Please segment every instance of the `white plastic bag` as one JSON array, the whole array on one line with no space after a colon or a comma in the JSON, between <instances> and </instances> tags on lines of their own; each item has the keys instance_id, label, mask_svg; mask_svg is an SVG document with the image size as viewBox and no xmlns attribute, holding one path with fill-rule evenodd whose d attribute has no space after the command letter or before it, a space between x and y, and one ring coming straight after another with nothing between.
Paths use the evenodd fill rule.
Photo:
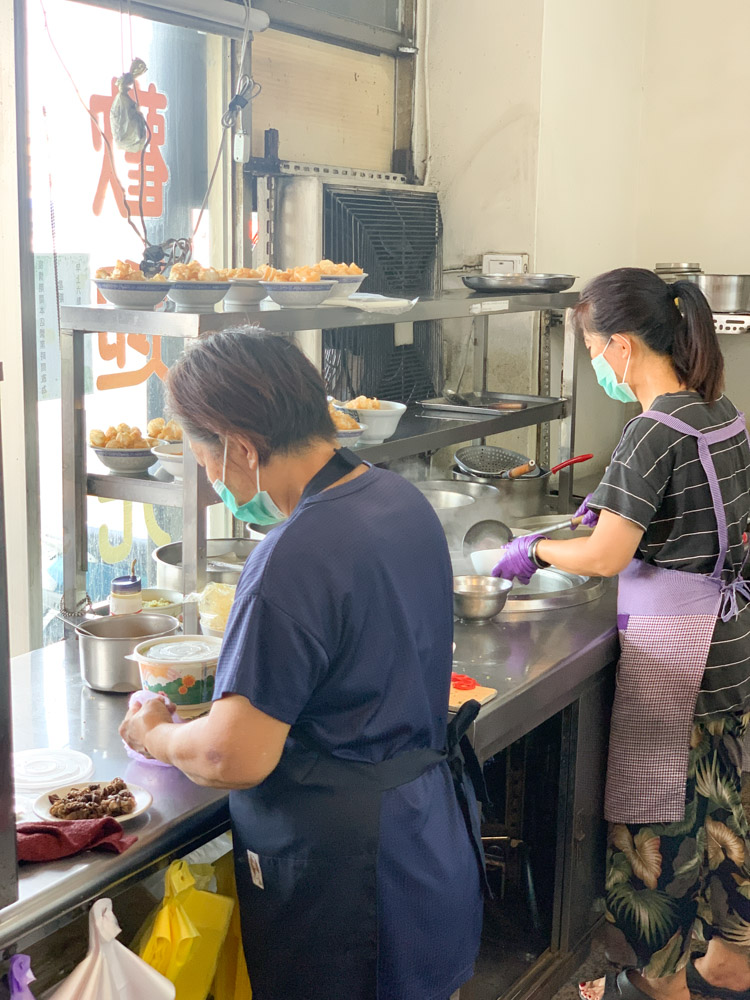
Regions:
<instances>
[{"instance_id":1,"label":"white plastic bag","mask_svg":"<svg viewBox=\"0 0 750 1000\"><path fill-rule=\"evenodd\" d=\"M121 930L112 909L111 900L105 898L95 901L89 913L89 949L85 958L52 994L50 1000L175 1000L175 985L116 940Z\"/></svg>"}]
</instances>

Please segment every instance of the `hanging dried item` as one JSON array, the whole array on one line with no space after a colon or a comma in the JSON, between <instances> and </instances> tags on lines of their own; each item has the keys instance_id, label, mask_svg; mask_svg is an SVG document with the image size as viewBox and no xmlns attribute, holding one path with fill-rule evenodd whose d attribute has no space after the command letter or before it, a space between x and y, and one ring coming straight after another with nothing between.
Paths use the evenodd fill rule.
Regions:
<instances>
[{"instance_id":1,"label":"hanging dried item","mask_svg":"<svg viewBox=\"0 0 750 1000\"><path fill-rule=\"evenodd\" d=\"M149 141L150 131L143 115L136 101L130 96L129 91L138 76L142 75L148 68L141 58L134 58L129 71L116 80L118 92L113 101L110 112L110 122L113 139L117 147L131 153L141 152Z\"/></svg>"}]
</instances>

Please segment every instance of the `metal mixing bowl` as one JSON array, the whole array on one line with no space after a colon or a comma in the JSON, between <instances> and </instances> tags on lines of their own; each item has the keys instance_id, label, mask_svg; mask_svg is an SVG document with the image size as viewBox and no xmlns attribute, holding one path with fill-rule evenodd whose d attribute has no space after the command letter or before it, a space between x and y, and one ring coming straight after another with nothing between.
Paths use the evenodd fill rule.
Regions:
<instances>
[{"instance_id":1,"label":"metal mixing bowl","mask_svg":"<svg viewBox=\"0 0 750 1000\"><path fill-rule=\"evenodd\" d=\"M492 619L502 610L513 582L503 579L476 575L454 576L453 593L454 613L460 620L470 622L483 622Z\"/></svg>"},{"instance_id":2,"label":"metal mixing bowl","mask_svg":"<svg viewBox=\"0 0 750 1000\"><path fill-rule=\"evenodd\" d=\"M236 585L245 562L250 553L259 542L255 540L239 538L226 538L224 539L209 539L206 544L207 562L206 581ZM156 563L158 587L182 591L182 541L162 545L151 554Z\"/></svg>"}]
</instances>

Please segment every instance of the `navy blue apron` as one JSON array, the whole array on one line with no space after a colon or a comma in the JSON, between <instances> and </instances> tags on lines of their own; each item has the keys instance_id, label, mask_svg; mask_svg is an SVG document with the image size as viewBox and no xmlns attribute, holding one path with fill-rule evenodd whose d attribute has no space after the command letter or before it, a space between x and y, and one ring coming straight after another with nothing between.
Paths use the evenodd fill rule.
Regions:
<instances>
[{"instance_id":1,"label":"navy blue apron","mask_svg":"<svg viewBox=\"0 0 750 1000\"><path fill-rule=\"evenodd\" d=\"M379 763L355 762L336 757L306 734L293 729L278 766L259 787L230 793L236 879L241 912L243 942L254 1000L376 1000L378 946L377 871L381 797L384 792L413 781L435 766L448 766L480 871L481 883L487 887L476 798L486 801L482 772L466 734L481 706L470 700L449 723L446 750L426 748L405 752ZM300 501L319 493L363 463L353 452L342 448L309 483Z\"/></svg>"}]
</instances>

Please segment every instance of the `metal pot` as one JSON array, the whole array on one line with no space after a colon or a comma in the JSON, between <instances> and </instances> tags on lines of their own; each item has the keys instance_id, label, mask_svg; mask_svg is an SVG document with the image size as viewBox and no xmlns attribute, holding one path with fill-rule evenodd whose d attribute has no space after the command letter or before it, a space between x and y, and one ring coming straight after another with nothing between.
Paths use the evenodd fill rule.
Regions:
<instances>
[{"instance_id":1,"label":"metal pot","mask_svg":"<svg viewBox=\"0 0 750 1000\"><path fill-rule=\"evenodd\" d=\"M438 480L424 480L414 484L429 501L441 522L447 538L450 549L460 550L462 540L468 528L478 521L491 518L501 519L501 496L496 486L470 481Z\"/></svg>"},{"instance_id":2,"label":"metal pot","mask_svg":"<svg viewBox=\"0 0 750 1000\"><path fill-rule=\"evenodd\" d=\"M208 560L206 578L207 582L227 583L236 585L245 561L252 550L260 542L256 540L237 538L209 539L206 544L207 560ZM182 590L182 542L173 542L158 548L151 554L157 565L157 585L162 588ZM211 566L211 559L216 559L217 565ZM232 564L236 562L236 569Z\"/></svg>"},{"instance_id":3,"label":"metal pot","mask_svg":"<svg viewBox=\"0 0 750 1000\"><path fill-rule=\"evenodd\" d=\"M554 501L549 496L549 487L550 471L542 471L539 475L523 477L514 480L497 477L472 477L453 466L452 473L454 480L476 485L490 485L497 491L500 511L499 519L506 522L526 517L548 513Z\"/></svg>"},{"instance_id":4,"label":"metal pot","mask_svg":"<svg viewBox=\"0 0 750 1000\"><path fill-rule=\"evenodd\" d=\"M139 643L149 638L170 635L176 632L180 626L179 620L171 616L154 613L142 612L137 614L103 617L83 623L76 628L79 644L79 656L82 679L86 685L98 691L115 692L131 692L142 688L138 664L127 658Z\"/></svg>"},{"instance_id":5,"label":"metal pot","mask_svg":"<svg viewBox=\"0 0 750 1000\"><path fill-rule=\"evenodd\" d=\"M750 275L698 274L686 274L684 279L697 285L705 295L712 312L719 313L745 313L750 312Z\"/></svg>"}]
</instances>

